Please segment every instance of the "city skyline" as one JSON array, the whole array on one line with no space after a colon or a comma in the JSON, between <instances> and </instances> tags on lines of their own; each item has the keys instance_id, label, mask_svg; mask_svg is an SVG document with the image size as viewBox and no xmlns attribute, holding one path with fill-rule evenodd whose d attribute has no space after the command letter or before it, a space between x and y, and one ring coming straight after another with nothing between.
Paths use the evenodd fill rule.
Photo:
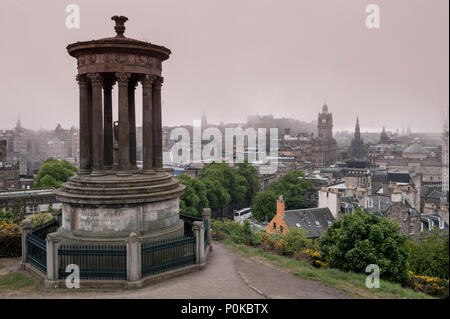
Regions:
<instances>
[{"instance_id":1,"label":"city skyline","mask_svg":"<svg viewBox=\"0 0 450 319\"><path fill-rule=\"evenodd\" d=\"M360 117L362 131L378 131L383 127L401 130L409 125L417 132L441 132L443 127L441 107L448 108L448 1L435 1L431 7L426 1L377 1L381 14L381 29L367 29L364 23L366 17L365 4L359 1L285 1L275 4L269 1L249 1L244 4L233 1L218 4L200 0L186 4L173 1L152 1L138 5L136 1L124 3L117 1L77 2L80 8L81 29L66 29L66 3L13 1L5 0L0 5L0 24L6 31L1 46L3 58L0 67L7 76L2 77L1 83L3 100L0 128L12 128L19 113L25 127L33 129L53 129L59 122L63 127L78 126L77 85L72 74L75 63L64 49L68 43L113 35L113 23L104 17L122 11L130 17L125 36L163 44L172 50L171 58L163 64L165 81L162 92L163 125L188 125L205 111L210 123L244 122L248 115L272 114L276 117L287 117L309 122L315 119L323 104L327 103L334 116L334 131L353 130L356 116ZM137 106L141 103L142 90L137 88ZM137 124L141 123L141 109L137 108ZM114 100L114 115L117 119L117 104Z\"/></svg>"}]
</instances>

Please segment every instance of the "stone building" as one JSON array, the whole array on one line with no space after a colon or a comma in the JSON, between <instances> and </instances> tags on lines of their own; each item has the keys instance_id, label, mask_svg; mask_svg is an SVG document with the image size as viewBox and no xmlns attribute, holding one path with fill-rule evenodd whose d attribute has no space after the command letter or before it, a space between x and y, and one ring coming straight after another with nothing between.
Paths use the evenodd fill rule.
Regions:
<instances>
[{"instance_id":1,"label":"stone building","mask_svg":"<svg viewBox=\"0 0 450 319\"><path fill-rule=\"evenodd\" d=\"M7 140L0 140L0 190L11 190L20 189L20 183L19 164L17 163L10 165L7 162Z\"/></svg>"},{"instance_id":2,"label":"stone building","mask_svg":"<svg viewBox=\"0 0 450 319\"><path fill-rule=\"evenodd\" d=\"M7 141L5 140L0 140L0 166L6 164L7 158Z\"/></svg>"},{"instance_id":3,"label":"stone building","mask_svg":"<svg viewBox=\"0 0 450 319\"><path fill-rule=\"evenodd\" d=\"M318 136L312 140L311 147L312 157L312 161L318 166L323 167L328 166L333 163L336 159L336 153L337 143L333 136L333 120L332 113L328 112L328 106L324 104L322 112L318 114L318 121L317 126L318 132Z\"/></svg>"},{"instance_id":4,"label":"stone building","mask_svg":"<svg viewBox=\"0 0 450 319\"><path fill-rule=\"evenodd\" d=\"M449 132L447 127L447 130L443 132L442 139L442 191L448 195L449 189Z\"/></svg>"},{"instance_id":5,"label":"stone building","mask_svg":"<svg viewBox=\"0 0 450 319\"><path fill-rule=\"evenodd\" d=\"M384 213L384 217L388 218L388 219L397 221L399 225L399 233L407 235L411 237L417 236L421 231L421 217L420 212L410 206L408 202L404 198L401 193L393 193L391 196L391 201L389 206Z\"/></svg>"}]
</instances>

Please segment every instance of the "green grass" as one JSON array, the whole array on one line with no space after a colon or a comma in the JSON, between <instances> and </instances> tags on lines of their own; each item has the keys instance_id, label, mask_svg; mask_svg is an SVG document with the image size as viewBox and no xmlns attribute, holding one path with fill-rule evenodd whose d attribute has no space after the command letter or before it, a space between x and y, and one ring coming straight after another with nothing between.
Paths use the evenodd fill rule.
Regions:
<instances>
[{"instance_id":1,"label":"green grass","mask_svg":"<svg viewBox=\"0 0 450 319\"><path fill-rule=\"evenodd\" d=\"M10 272L4 275L0 275L0 291L7 290L13 290L31 288L37 288L37 284L31 279L23 274L18 272Z\"/></svg>"},{"instance_id":2,"label":"green grass","mask_svg":"<svg viewBox=\"0 0 450 319\"><path fill-rule=\"evenodd\" d=\"M229 240L226 240L222 242L226 247L247 257L253 257L267 261L280 268L288 270L296 276L305 279L316 281L329 287L335 288L343 291L352 298L387 298L391 299L395 298L408 299L432 299L433 297L420 292L417 292L409 288L404 288L399 284L383 280L380 280L380 288L376 288L368 289L365 285L367 275L341 271L333 268L319 269L312 266L308 262L265 252L257 248L235 243Z\"/></svg>"}]
</instances>

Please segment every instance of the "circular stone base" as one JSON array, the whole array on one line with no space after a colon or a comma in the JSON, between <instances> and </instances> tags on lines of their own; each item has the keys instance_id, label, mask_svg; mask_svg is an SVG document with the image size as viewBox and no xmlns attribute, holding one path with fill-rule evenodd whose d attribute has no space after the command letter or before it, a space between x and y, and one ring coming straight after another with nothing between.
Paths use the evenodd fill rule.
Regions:
<instances>
[{"instance_id":1,"label":"circular stone base","mask_svg":"<svg viewBox=\"0 0 450 319\"><path fill-rule=\"evenodd\" d=\"M62 244L79 245L99 245L108 244L106 245L123 244L129 237L130 233L113 234L114 236L103 234L93 234L82 232L75 232L67 231L62 227L60 227L57 232ZM175 237L179 237L184 235L184 224L183 220L179 220L177 224L171 226L160 230L143 234L137 234L139 239L143 242L162 240Z\"/></svg>"},{"instance_id":2,"label":"circular stone base","mask_svg":"<svg viewBox=\"0 0 450 319\"><path fill-rule=\"evenodd\" d=\"M93 176L89 175L77 175L73 177L55 192L57 199L62 202L62 223L61 232L62 236L68 239L101 241L122 240L127 237L133 232L143 237L172 237L171 234L182 235L183 223L179 218L179 196L183 193L185 186L181 184L167 172L161 171L151 175L137 174L120 177L116 175Z\"/></svg>"}]
</instances>

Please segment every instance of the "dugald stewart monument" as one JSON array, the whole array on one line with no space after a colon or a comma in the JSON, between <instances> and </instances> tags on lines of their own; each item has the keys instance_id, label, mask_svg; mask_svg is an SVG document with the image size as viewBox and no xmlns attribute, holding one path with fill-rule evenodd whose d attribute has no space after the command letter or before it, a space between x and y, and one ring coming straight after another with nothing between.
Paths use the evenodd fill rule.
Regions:
<instances>
[{"instance_id":1,"label":"dugald stewart monument","mask_svg":"<svg viewBox=\"0 0 450 319\"><path fill-rule=\"evenodd\" d=\"M78 173L57 190L57 196L63 204L63 220L60 232L62 237L71 241L121 241L133 232L144 238L163 238L182 235L184 231L183 222L179 217L179 198L185 187L162 168L162 129L161 110L162 62L168 59L171 51L165 47L124 37L126 17L114 16L116 36L97 40L73 43L67 46L68 53L77 59L80 111L80 168ZM136 161L135 87L142 84L143 100L143 169L137 169ZM118 92L118 136L114 136L112 117L112 90L116 85ZM118 152L113 151L114 137L118 142Z\"/></svg>"},{"instance_id":2,"label":"dugald stewart monument","mask_svg":"<svg viewBox=\"0 0 450 319\"><path fill-rule=\"evenodd\" d=\"M211 234L210 209L204 209L202 218L180 219L179 200L185 189L171 173L163 169L162 154L162 127L161 110L162 62L168 59L171 51L163 46L124 37L126 16L114 16L116 36L107 38L74 43L67 46L68 54L77 59L78 73L80 128L80 165L78 173L55 191L56 197L62 204L62 216L56 225L52 224L36 230L32 230L30 222L24 222L22 258L24 268L41 275L47 287L63 286L74 265L79 268L79 277L83 280L83 286L90 285L94 287L113 284L120 287L141 287L143 283L201 268L206 264L206 255L210 248ZM143 168L138 168L136 164L136 119L135 90L138 85L142 85ZM116 87L118 91L118 122L112 122L112 90Z\"/></svg>"}]
</instances>

